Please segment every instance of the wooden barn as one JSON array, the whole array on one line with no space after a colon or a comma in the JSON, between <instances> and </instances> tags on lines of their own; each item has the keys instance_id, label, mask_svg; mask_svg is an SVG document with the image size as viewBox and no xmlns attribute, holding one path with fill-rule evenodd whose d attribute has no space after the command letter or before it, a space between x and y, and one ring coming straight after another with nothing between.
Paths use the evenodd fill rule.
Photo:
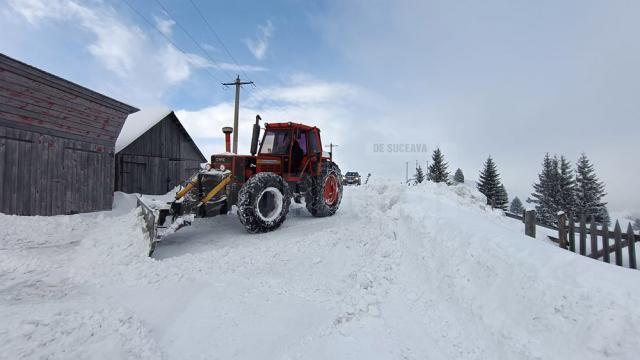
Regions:
<instances>
[{"instance_id":1,"label":"wooden barn","mask_svg":"<svg viewBox=\"0 0 640 360\"><path fill-rule=\"evenodd\" d=\"M41 70L0 54L0 212L7 214L28 215L55 215L111 209L113 199L114 167L114 149L116 140L127 116L137 109Z\"/></svg>"},{"instance_id":2,"label":"wooden barn","mask_svg":"<svg viewBox=\"0 0 640 360\"><path fill-rule=\"evenodd\" d=\"M129 193L156 194L164 194L192 175L206 159L182 125L175 113L169 109L159 108L151 108L132 115L128 118L116 143L115 172L115 190Z\"/></svg>"}]
</instances>

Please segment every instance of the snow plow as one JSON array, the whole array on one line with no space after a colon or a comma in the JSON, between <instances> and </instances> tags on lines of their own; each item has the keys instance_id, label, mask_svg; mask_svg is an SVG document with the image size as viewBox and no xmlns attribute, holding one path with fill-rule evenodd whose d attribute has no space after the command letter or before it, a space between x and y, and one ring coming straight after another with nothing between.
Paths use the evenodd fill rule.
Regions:
<instances>
[{"instance_id":1,"label":"snow plow","mask_svg":"<svg viewBox=\"0 0 640 360\"><path fill-rule=\"evenodd\" d=\"M291 122L265 124L264 135L259 143L261 118L257 114L252 136L250 155L238 155L230 152L230 136L232 128L222 128L226 138L226 153L212 155L209 163L182 184L173 201L167 203L147 202L142 198L138 198L138 208L144 220L144 228L149 240L149 257L153 254L157 243L167 236L192 223L194 219L227 214L234 205L240 222L249 233L260 233L276 230L285 221L291 200L301 203L303 198L307 209L315 217L331 216L338 210L342 197L342 176L339 168L322 149L320 130L316 127Z\"/></svg>"}]
</instances>

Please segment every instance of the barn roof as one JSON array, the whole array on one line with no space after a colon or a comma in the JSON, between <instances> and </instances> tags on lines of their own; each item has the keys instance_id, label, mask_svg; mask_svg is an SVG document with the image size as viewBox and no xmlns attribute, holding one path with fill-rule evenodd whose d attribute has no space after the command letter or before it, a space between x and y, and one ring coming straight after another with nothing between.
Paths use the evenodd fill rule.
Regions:
<instances>
[{"instance_id":1,"label":"barn roof","mask_svg":"<svg viewBox=\"0 0 640 360\"><path fill-rule=\"evenodd\" d=\"M198 152L203 159L206 159L198 147L183 126L173 111L165 107L150 107L128 116L120 134L116 142L115 149L115 153L117 153L124 149L149 130L154 126L166 118L171 116L187 139Z\"/></svg>"},{"instance_id":2,"label":"barn roof","mask_svg":"<svg viewBox=\"0 0 640 360\"><path fill-rule=\"evenodd\" d=\"M168 108L164 107L153 107L149 108L145 108L138 112L128 116L120 133L116 141L115 148L115 153L119 152L130 144L163 119L173 111Z\"/></svg>"},{"instance_id":3,"label":"barn roof","mask_svg":"<svg viewBox=\"0 0 640 360\"><path fill-rule=\"evenodd\" d=\"M8 66L11 71L14 71L30 79L78 96L89 99L95 102L128 114L133 113L138 111L138 109L102 94L55 75L48 72L12 58L0 52L0 64Z\"/></svg>"}]
</instances>

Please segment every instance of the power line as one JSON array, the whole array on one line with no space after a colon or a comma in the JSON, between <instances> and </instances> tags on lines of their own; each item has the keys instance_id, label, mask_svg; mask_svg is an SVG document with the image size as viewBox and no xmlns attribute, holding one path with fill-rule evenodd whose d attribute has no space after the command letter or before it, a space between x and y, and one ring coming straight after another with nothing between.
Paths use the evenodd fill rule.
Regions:
<instances>
[{"instance_id":1,"label":"power line","mask_svg":"<svg viewBox=\"0 0 640 360\"><path fill-rule=\"evenodd\" d=\"M154 29L167 41L176 49L182 53L185 57L188 56L186 52L180 48L177 44L161 31L149 20L139 11L134 7L131 4L128 0L122 0L126 5L145 21L148 25ZM206 73L216 80L217 82L221 83L222 81L211 72L207 69L205 69Z\"/></svg>"},{"instance_id":2,"label":"power line","mask_svg":"<svg viewBox=\"0 0 640 360\"><path fill-rule=\"evenodd\" d=\"M222 40L209 22L204 15L200 9L193 0L189 0L192 5L200 17L204 22L209 30L219 42L225 51L232 60L247 79L251 81L250 77L246 73L241 66L228 49ZM254 86L255 88L255 84L251 84Z\"/></svg>"},{"instance_id":3,"label":"power line","mask_svg":"<svg viewBox=\"0 0 640 360\"><path fill-rule=\"evenodd\" d=\"M166 7L159 0L154 0L165 12L178 26L194 43L211 61L219 71L223 72L222 68L206 49L201 46L200 44L191 34L186 28L182 26ZM231 73L228 74L232 75Z\"/></svg>"}]
</instances>

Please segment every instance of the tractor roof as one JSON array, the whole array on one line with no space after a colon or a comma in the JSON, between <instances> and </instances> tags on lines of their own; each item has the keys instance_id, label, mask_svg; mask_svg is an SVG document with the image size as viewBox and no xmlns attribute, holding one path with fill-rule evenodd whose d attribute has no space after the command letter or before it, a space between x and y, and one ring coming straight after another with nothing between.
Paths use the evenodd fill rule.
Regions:
<instances>
[{"instance_id":1,"label":"tractor roof","mask_svg":"<svg viewBox=\"0 0 640 360\"><path fill-rule=\"evenodd\" d=\"M317 127L305 125L304 124L289 122L285 122L287 123L266 123L265 126L268 129L274 128L275 129L294 128L298 128L306 130L310 130L315 128Z\"/></svg>"}]
</instances>

